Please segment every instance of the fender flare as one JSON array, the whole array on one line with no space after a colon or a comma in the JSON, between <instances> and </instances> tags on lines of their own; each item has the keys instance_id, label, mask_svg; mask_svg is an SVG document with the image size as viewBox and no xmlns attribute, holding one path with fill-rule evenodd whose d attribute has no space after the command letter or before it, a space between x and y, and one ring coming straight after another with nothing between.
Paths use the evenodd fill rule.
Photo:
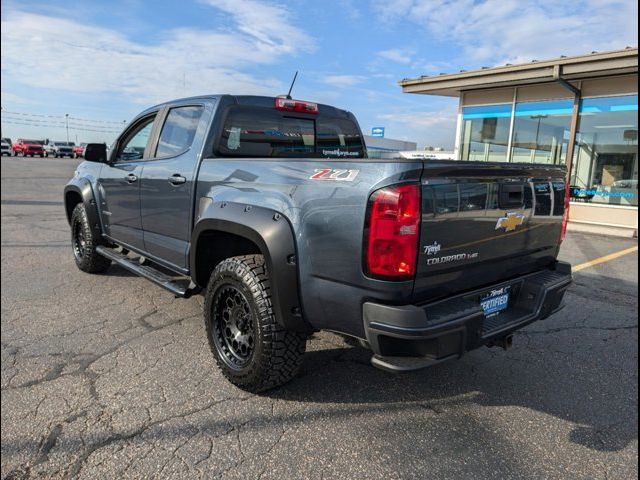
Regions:
<instances>
[{"instance_id":1,"label":"fender flare","mask_svg":"<svg viewBox=\"0 0 640 480\"><path fill-rule=\"evenodd\" d=\"M304 319L299 292L296 246L292 227L286 216L274 210L262 207L232 202L214 202L207 198L201 200L200 208L192 234L190 246L189 259L191 276L194 281L197 277L198 266L197 251L201 234L206 231L219 231L244 237L256 244L264 257L269 275L273 306L277 321L287 330L309 333L314 330Z\"/></svg>"},{"instance_id":2,"label":"fender flare","mask_svg":"<svg viewBox=\"0 0 640 480\"><path fill-rule=\"evenodd\" d=\"M102 231L93 190L91 183L86 178L74 178L64 187L64 197L65 211L69 225L71 222L71 214L73 209L69 207L68 203L69 193L72 192L79 194L85 207L86 212L95 238L102 238Z\"/></svg>"}]
</instances>

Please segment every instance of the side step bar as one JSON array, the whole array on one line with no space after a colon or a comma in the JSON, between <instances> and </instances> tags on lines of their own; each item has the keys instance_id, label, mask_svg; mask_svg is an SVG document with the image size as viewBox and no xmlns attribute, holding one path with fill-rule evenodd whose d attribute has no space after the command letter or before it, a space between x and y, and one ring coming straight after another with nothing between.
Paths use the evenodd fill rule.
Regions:
<instances>
[{"instance_id":1,"label":"side step bar","mask_svg":"<svg viewBox=\"0 0 640 480\"><path fill-rule=\"evenodd\" d=\"M173 277L162 272L157 269L147 265L140 265L136 259L132 259L125 255L111 248L103 246L97 246L96 251L101 255L111 260L131 272L149 280L172 293L178 297L187 298L200 291L200 288L193 285L188 277L180 276Z\"/></svg>"}]
</instances>

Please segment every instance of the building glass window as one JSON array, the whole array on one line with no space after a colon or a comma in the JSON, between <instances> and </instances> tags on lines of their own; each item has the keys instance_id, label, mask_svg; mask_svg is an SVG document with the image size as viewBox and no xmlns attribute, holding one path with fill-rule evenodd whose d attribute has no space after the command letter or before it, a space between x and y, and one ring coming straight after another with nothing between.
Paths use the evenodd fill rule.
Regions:
<instances>
[{"instance_id":1,"label":"building glass window","mask_svg":"<svg viewBox=\"0 0 640 480\"><path fill-rule=\"evenodd\" d=\"M569 100L526 102L516 104L512 145L511 161L521 163L536 163L561 164L565 163L573 109L573 102Z\"/></svg>"},{"instance_id":2,"label":"building glass window","mask_svg":"<svg viewBox=\"0 0 640 480\"><path fill-rule=\"evenodd\" d=\"M461 151L461 160L486 161L508 161L507 153L512 110L512 104L499 104L501 105L479 106L467 107L463 108L463 125Z\"/></svg>"},{"instance_id":3,"label":"building glass window","mask_svg":"<svg viewBox=\"0 0 640 480\"><path fill-rule=\"evenodd\" d=\"M571 179L571 192L573 201L638 206L638 95L612 97L588 98L581 102L578 131L576 140Z\"/></svg>"}]
</instances>

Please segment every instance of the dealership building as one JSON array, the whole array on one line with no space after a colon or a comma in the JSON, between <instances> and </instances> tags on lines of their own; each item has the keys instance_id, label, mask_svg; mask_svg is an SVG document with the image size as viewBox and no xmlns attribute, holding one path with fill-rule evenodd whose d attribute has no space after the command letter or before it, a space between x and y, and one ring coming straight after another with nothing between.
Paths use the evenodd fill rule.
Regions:
<instances>
[{"instance_id":1,"label":"dealership building","mask_svg":"<svg viewBox=\"0 0 640 480\"><path fill-rule=\"evenodd\" d=\"M394 158L400 156L399 152L409 150L416 150L418 143L409 141L364 135L364 139L367 150L368 158Z\"/></svg>"},{"instance_id":2,"label":"dealership building","mask_svg":"<svg viewBox=\"0 0 640 480\"><path fill-rule=\"evenodd\" d=\"M594 231L629 236L637 235L638 203L638 48L627 48L622 50L519 64L402 80L400 84L406 93L459 97L459 104L454 155L456 159L471 161L523 162L567 165L572 196L570 228L574 230Z\"/></svg>"}]
</instances>

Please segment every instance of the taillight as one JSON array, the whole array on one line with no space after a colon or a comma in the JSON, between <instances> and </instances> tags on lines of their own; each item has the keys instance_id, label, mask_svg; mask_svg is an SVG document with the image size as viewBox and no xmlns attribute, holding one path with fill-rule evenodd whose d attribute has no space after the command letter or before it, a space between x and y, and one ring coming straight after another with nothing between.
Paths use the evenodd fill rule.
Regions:
<instances>
[{"instance_id":1,"label":"taillight","mask_svg":"<svg viewBox=\"0 0 640 480\"><path fill-rule=\"evenodd\" d=\"M275 100L275 108L279 110L314 114L318 114L318 104L310 102L277 97Z\"/></svg>"},{"instance_id":2,"label":"taillight","mask_svg":"<svg viewBox=\"0 0 640 480\"><path fill-rule=\"evenodd\" d=\"M374 192L369 199L366 235L366 250L365 269L367 274L374 277L397 280L410 278L415 275L419 236L421 203L420 186L416 184L405 184L383 188Z\"/></svg>"},{"instance_id":3,"label":"taillight","mask_svg":"<svg viewBox=\"0 0 640 480\"><path fill-rule=\"evenodd\" d=\"M565 186L564 209L561 227L559 242L562 243L566 236L569 218L570 204L570 186L568 181Z\"/></svg>"}]
</instances>

